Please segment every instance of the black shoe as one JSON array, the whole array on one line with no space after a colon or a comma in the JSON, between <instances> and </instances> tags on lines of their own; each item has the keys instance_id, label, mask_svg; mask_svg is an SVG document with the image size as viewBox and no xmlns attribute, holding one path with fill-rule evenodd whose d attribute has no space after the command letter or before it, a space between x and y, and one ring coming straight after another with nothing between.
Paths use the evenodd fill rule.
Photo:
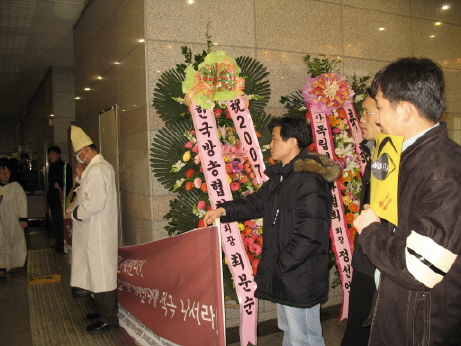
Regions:
<instances>
[{"instance_id":1,"label":"black shoe","mask_svg":"<svg viewBox=\"0 0 461 346\"><path fill-rule=\"evenodd\" d=\"M93 294L92 293L91 291L76 287L72 287L72 295L74 298L83 297Z\"/></svg>"},{"instance_id":2,"label":"black shoe","mask_svg":"<svg viewBox=\"0 0 461 346\"><path fill-rule=\"evenodd\" d=\"M96 331L109 330L114 329L119 327L119 325L117 324L108 324L101 321L99 321L95 323L87 326L87 330L90 331Z\"/></svg>"},{"instance_id":3,"label":"black shoe","mask_svg":"<svg viewBox=\"0 0 461 346\"><path fill-rule=\"evenodd\" d=\"M96 313L90 313L86 315L86 319L91 320L99 320L101 316L99 313L95 312Z\"/></svg>"}]
</instances>

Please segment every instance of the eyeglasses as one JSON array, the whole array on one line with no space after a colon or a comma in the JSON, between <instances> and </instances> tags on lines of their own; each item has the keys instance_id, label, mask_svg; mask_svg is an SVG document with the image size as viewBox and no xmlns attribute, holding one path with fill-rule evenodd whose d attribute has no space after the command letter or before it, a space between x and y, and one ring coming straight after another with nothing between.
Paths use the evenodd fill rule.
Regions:
<instances>
[{"instance_id":1,"label":"eyeglasses","mask_svg":"<svg viewBox=\"0 0 461 346\"><path fill-rule=\"evenodd\" d=\"M374 112L367 112L363 111L360 113L359 114L360 119L361 119L366 116L371 115L377 114Z\"/></svg>"},{"instance_id":2,"label":"eyeglasses","mask_svg":"<svg viewBox=\"0 0 461 346\"><path fill-rule=\"evenodd\" d=\"M83 149L83 146L78 153L74 153L74 156L77 157L78 157Z\"/></svg>"}]
</instances>

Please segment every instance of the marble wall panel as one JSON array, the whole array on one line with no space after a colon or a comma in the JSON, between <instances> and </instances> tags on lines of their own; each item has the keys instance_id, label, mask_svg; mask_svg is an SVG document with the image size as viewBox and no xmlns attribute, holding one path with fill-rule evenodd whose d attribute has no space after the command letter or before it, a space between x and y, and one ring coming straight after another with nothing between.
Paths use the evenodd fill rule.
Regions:
<instances>
[{"instance_id":1,"label":"marble wall panel","mask_svg":"<svg viewBox=\"0 0 461 346\"><path fill-rule=\"evenodd\" d=\"M205 36L208 22L211 26L209 33L212 37L211 40L222 45L255 46L254 6L252 1L240 1L236 2L231 0L209 1L197 1L193 4L189 4L185 1L155 0L157 1L146 1L146 28L147 38L162 41L171 41L195 43L206 43L207 39ZM231 21L226 21L225 18L229 16L229 11L234 14Z\"/></svg>"},{"instance_id":2,"label":"marble wall panel","mask_svg":"<svg viewBox=\"0 0 461 346\"><path fill-rule=\"evenodd\" d=\"M129 135L121 137L119 142L120 148L120 189L123 191L127 191L144 195L150 195L150 177L151 173L149 163L147 133L136 133L138 134Z\"/></svg>"},{"instance_id":3,"label":"marble wall panel","mask_svg":"<svg viewBox=\"0 0 461 346\"><path fill-rule=\"evenodd\" d=\"M410 10L411 0L391 0L381 1L359 0L343 0L341 5L356 7L362 9L368 9L377 11L390 13L409 16L410 14Z\"/></svg>"},{"instance_id":4,"label":"marble wall panel","mask_svg":"<svg viewBox=\"0 0 461 346\"><path fill-rule=\"evenodd\" d=\"M270 73L269 78L272 92L272 96L267 107L274 108L284 107L279 101L281 96L286 96L301 89L304 85L307 79L307 65L303 59L306 54L297 53L274 50L258 50L257 54L257 58L261 63L265 65Z\"/></svg>"},{"instance_id":5,"label":"marble wall panel","mask_svg":"<svg viewBox=\"0 0 461 346\"><path fill-rule=\"evenodd\" d=\"M359 58L390 61L403 56L408 56L412 54L411 39L411 18L403 16L368 10L346 7L343 10L344 34L344 56ZM379 29L384 27L384 31Z\"/></svg>"},{"instance_id":6,"label":"marble wall panel","mask_svg":"<svg viewBox=\"0 0 461 346\"><path fill-rule=\"evenodd\" d=\"M341 7L335 4L310 0L302 1L280 0L255 0L256 16L256 46L260 49L268 49L295 52L309 52L317 54L326 54L343 55L342 36L343 31L341 13Z\"/></svg>"},{"instance_id":7,"label":"marble wall panel","mask_svg":"<svg viewBox=\"0 0 461 346\"><path fill-rule=\"evenodd\" d=\"M418 19L413 19L412 27L413 39L414 55L428 57L436 61L446 68L452 68L461 69L461 46L460 42L461 34L461 26L449 25L451 24L434 25L433 21Z\"/></svg>"},{"instance_id":8,"label":"marble wall panel","mask_svg":"<svg viewBox=\"0 0 461 346\"><path fill-rule=\"evenodd\" d=\"M114 67L114 63L120 59L117 53L117 46L118 34L116 29L118 17L114 15L109 18L105 24L101 29L94 41L94 44L97 44L97 68L95 79L99 75L103 75L112 68Z\"/></svg>"},{"instance_id":9,"label":"marble wall panel","mask_svg":"<svg viewBox=\"0 0 461 346\"><path fill-rule=\"evenodd\" d=\"M450 23L458 25L461 25L461 1L431 0L411 0L411 15L412 17L428 19L445 23ZM443 9L443 6L448 4L451 7L448 9Z\"/></svg>"},{"instance_id":10,"label":"marble wall panel","mask_svg":"<svg viewBox=\"0 0 461 346\"><path fill-rule=\"evenodd\" d=\"M116 28L117 36L117 40L111 43L116 43L117 60L120 60L140 44L140 40L145 38L144 25L144 0L125 0L119 6L116 13L117 23Z\"/></svg>"},{"instance_id":11,"label":"marble wall panel","mask_svg":"<svg viewBox=\"0 0 461 346\"><path fill-rule=\"evenodd\" d=\"M377 72L382 68L390 62L379 61L375 60L370 60L350 58L344 58L343 65L342 73L347 76L348 80L351 81L351 77L355 74L359 78L366 76L369 76L370 78L367 83L369 85Z\"/></svg>"},{"instance_id":12,"label":"marble wall panel","mask_svg":"<svg viewBox=\"0 0 461 346\"><path fill-rule=\"evenodd\" d=\"M461 113L461 96L460 98L461 90L461 70L451 69L443 69L444 73L445 83L445 91L446 107L446 111L452 113ZM461 129L461 127L458 128Z\"/></svg>"},{"instance_id":13,"label":"marble wall panel","mask_svg":"<svg viewBox=\"0 0 461 346\"><path fill-rule=\"evenodd\" d=\"M119 111L119 120L120 136L124 136L137 133L145 133L147 126L147 107L141 107L130 112L126 112L122 114Z\"/></svg>"}]
</instances>

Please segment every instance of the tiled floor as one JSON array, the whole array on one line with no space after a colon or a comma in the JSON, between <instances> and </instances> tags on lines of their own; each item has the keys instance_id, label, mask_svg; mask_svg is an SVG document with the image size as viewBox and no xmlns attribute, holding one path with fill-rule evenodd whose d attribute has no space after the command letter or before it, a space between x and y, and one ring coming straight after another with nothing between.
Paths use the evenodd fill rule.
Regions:
<instances>
[{"instance_id":1,"label":"tiled floor","mask_svg":"<svg viewBox=\"0 0 461 346\"><path fill-rule=\"evenodd\" d=\"M0 278L0 346L8 346L12 345L25 346L33 346L31 332L27 294L27 275L26 266L13 273L9 273L5 276ZM326 346L335 346L340 344L345 327L344 321L338 323L333 318L322 322L324 338ZM26 236L29 250L49 248L51 241L47 235L44 227L37 225L35 227L31 227L26 230ZM278 346L282 345L283 333L280 332L272 334L258 337L258 346ZM239 342L227 344L229 346L239 346Z\"/></svg>"},{"instance_id":2,"label":"tiled floor","mask_svg":"<svg viewBox=\"0 0 461 346\"><path fill-rule=\"evenodd\" d=\"M15 273L9 273L0 279L0 345L4 345L33 346L32 341L27 294L26 267L21 268ZM28 247L30 249L49 248L50 240L45 237L43 228L30 228L26 231Z\"/></svg>"}]
</instances>

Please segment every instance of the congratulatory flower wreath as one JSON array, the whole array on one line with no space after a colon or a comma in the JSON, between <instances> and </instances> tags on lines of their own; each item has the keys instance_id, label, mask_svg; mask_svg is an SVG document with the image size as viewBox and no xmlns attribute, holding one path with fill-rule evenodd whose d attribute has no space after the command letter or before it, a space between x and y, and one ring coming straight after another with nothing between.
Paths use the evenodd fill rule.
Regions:
<instances>
[{"instance_id":1,"label":"congratulatory flower wreath","mask_svg":"<svg viewBox=\"0 0 461 346\"><path fill-rule=\"evenodd\" d=\"M352 83L347 82L346 78L338 73L340 71L335 67L342 61L329 58L322 55L312 59L308 54L304 59L308 66L308 77L303 89L288 96L282 97L280 101L288 110L289 115L306 117L310 107L314 104L321 111L332 108L332 113L328 115L328 119L333 137L335 161L339 164L342 170L342 175L337 179L344 207L344 215L348 228L348 235L352 245L356 234L353 222L359 213L359 207L361 183L361 172L360 159L355 149L355 140L348 125L346 112L342 107L345 102L352 102L356 111L360 114L363 101L366 96L366 83L370 77L357 78L355 74L352 78ZM336 260L333 251L330 251L330 267L334 267ZM333 283L332 288L340 284L338 271L337 276ZM317 151L316 144L312 143L309 147L309 151Z\"/></svg>"},{"instance_id":2,"label":"congratulatory flower wreath","mask_svg":"<svg viewBox=\"0 0 461 346\"><path fill-rule=\"evenodd\" d=\"M154 136L151 148L151 165L153 173L166 189L176 192L177 196L170 201L170 211L164 216L169 222L165 228L171 236L204 226L202 219L207 209L211 208L204 176L200 161L199 148L189 108L184 102L188 103L189 94L194 92L194 86L202 83L205 91L201 100L193 99L204 108L211 108L210 100L205 93L225 93L233 92L226 88L226 83L237 72L242 81L231 81L227 83L243 87L244 99L248 105L265 162L271 154L267 147L271 140L271 135L267 127L272 117L263 111L270 98L270 85L267 79L268 73L263 65L251 57L238 57L232 65L237 67L238 71L230 71L233 67L224 63L219 67L219 71L207 71L208 66L219 66L208 60L204 65L205 59L213 59L218 52L210 53L210 44L208 50L194 56L189 48L182 46L182 53L185 58L185 64L177 64L175 68L165 72L161 75L154 91L153 105L166 126ZM224 100L219 102L219 95L214 95L214 113L219 131L218 135L220 140L225 163L228 182L234 199L242 198L258 189L259 185L248 159L248 154L243 148ZM246 251L254 272L256 272L262 249L262 228L259 220L238 224ZM223 266L225 291L229 297L235 297L232 281L227 266ZM212 81L215 87L207 89L207 82L215 73L220 77ZM183 82L190 87L188 92L184 98ZM229 97L225 94L223 100Z\"/></svg>"}]
</instances>

